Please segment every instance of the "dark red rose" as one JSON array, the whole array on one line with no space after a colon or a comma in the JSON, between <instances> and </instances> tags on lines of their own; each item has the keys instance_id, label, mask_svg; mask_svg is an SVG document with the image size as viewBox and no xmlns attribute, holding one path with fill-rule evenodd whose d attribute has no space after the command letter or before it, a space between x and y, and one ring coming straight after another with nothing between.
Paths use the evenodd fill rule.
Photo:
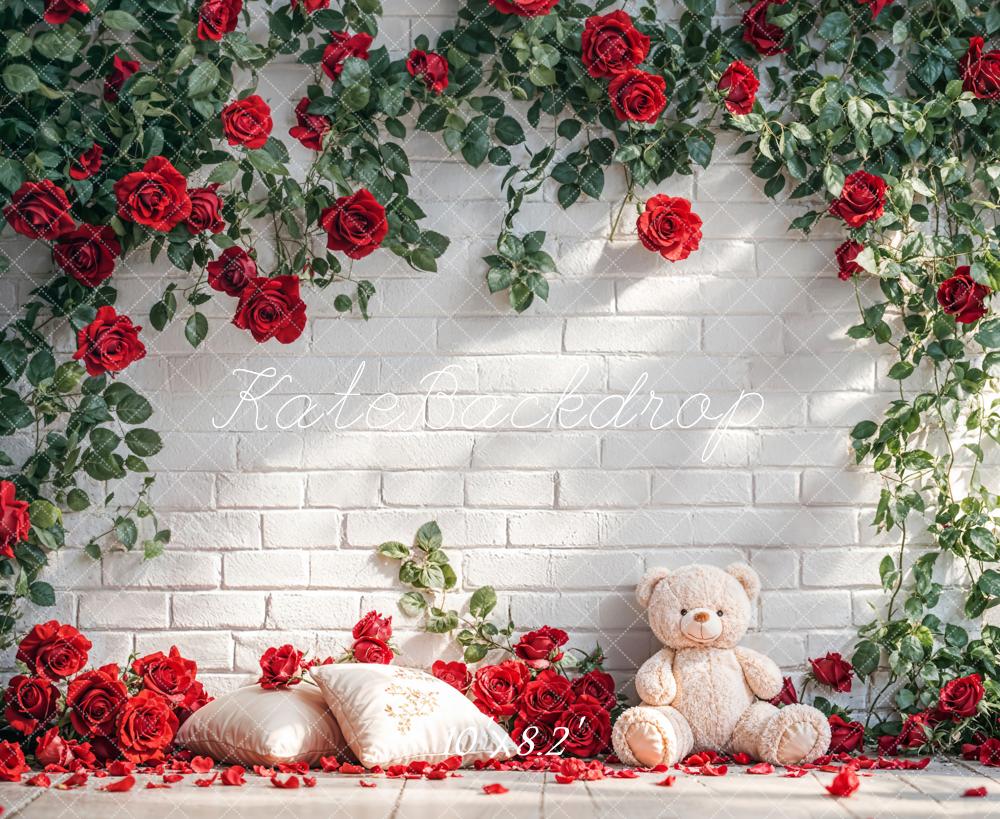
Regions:
<instances>
[{"instance_id":1,"label":"dark red rose","mask_svg":"<svg viewBox=\"0 0 1000 819\"><path fill-rule=\"evenodd\" d=\"M795 704L798 703L797 693L790 677L784 677L781 690L778 695L768 701L775 706Z\"/></svg>"},{"instance_id":2,"label":"dark red rose","mask_svg":"<svg viewBox=\"0 0 1000 819\"><path fill-rule=\"evenodd\" d=\"M263 148L273 128L270 108L259 95L251 95L243 99L238 100L225 107L220 114L224 134L227 138L230 145L235 146L241 145L253 149Z\"/></svg>"},{"instance_id":3,"label":"dark red rose","mask_svg":"<svg viewBox=\"0 0 1000 819\"><path fill-rule=\"evenodd\" d=\"M514 648L514 654L532 668L536 669L546 669L553 663L562 659L563 655L561 648L568 640L568 635L564 630L544 626L537 630L524 634Z\"/></svg>"},{"instance_id":4,"label":"dark red rose","mask_svg":"<svg viewBox=\"0 0 1000 819\"><path fill-rule=\"evenodd\" d=\"M176 646L171 646L168 656L159 651L137 659L132 664L132 671L140 677L145 688L161 695L175 706L183 703L188 692L195 683L197 664L182 657Z\"/></svg>"},{"instance_id":5,"label":"dark red rose","mask_svg":"<svg viewBox=\"0 0 1000 819\"><path fill-rule=\"evenodd\" d=\"M189 689L185 692L183 700L176 706L175 711L181 724L191 715L214 699L209 696L201 682L194 681Z\"/></svg>"},{"instance_id":6,"label":"dark red rose","mask_svg":"<svg viewBox=\"0 0 1000 819\"><path fill-rule=\"evenodd\" d=\"M597 670L592 670L574 680L572 684L572 690L576 696L589 696L596 700L609 711L613 709L617 703L615 691L616 687L613 677L605 672Z\"/></svg>"},{"instance_id":7,"label":"dark red rose","mask_svg":"<svg viewBox=\"0 0 1000 819\"><path fill-rule=\"evenodd\" d=\"M725 94L725 106L732 114L743 115L751 112L755 101L755 96L760 84L752 69L740 60L736 60L728 66L720 78L718 85L718 90Z\"/></svg>"},{"instance_id":8,"label":"dark red rose","mask_svg":"<svg viewBox=\"0 0 1000 819\"><path fill-rule=\"evenodd\" d=\"M564 747L565 751L579 757L592 757L605 751L609 744L611 733L610 713L598 701L590 697L584 696L579 698L567 708L556 723L556 729L565 728L567 732Z\"/></svg>"},{"instance_id":9,"label":"dark red rose","mask_svg":"<svg viewBox=\"0 0 1000 819\"><path fill-rule=\"evenodd\" d=\"M56 185L50 180L44 179L38 182L25 181L13 195L10 204L3 209L4 215L14 231L31 239L53 240L74 228L74 222L70 214L70 204L64 190Z\"/></svg>"},{"instance_id":10,"label":"dark red rose","mask_svg":"<svg viewBox=\"0 0 1000 819\"><path fill-rule=\"evenodd\" d=\"M3 740L0 744L0 781L17 782L21 780L21 775L29 770L23 752L18 744Z\"/></svg>"},{"instance_id":11,"label":"dark red rose","mask_svg":"<svg viewBox=\"0 0 1000 819\"><path fill-rule=\"evenodd\" d=\"M348 32L338 31L329 33L330 41L324 51L322 59L322 68L330 79L337 80L342 72L345 60L349 57L356 57L364 60L368 59L369 54L368 50L372 42L372 37L366 33L349 34Z\"/></svg>"},{"instance_id":12,"label":"dark red rose","mask_svg":"<svg viewBox=\"0 0 1000 819\"><path fill-rule=\"evenodd\" d=\"M96 143L94 143L91 148L81 154L77 161L70 167L69 176L75 180L83 180L88 178L97 173L101 168L103 152L103 147Z\"/></svg>"},{"instance_id":13,"label":"dark red rose","mask_svg":"<svg viewBox=\"0 0 1000 819\"><path fill-rule=\"evenodd\" d=\"M74 678L69 684L67 691L66 704L70 711L70 719L74 729L83 737L112 737L119 712L128 698L127 688L121 680L118 665L109 664L100 668L85 672Z\"/></svg>"},{"instance_id":14,"label":"dark red rose","mask_svg":"<svg viewBox=\"0 0 1000 819\"><path fill-rule=\"evenodd\" d=\"M407 71L413 77L422 77L428 89L437 94L441 94L448 86L448 63L445 57L436 53L413 49L409 54L406 64Z\"/></svg>"},{"instance_id":15,"label":"dark red rose","mask_svg":"<svg viewBox=\"0 0 1000 819\"><path fill-rule=\"evenodd\" d=\"M73 358L77 360L83 359L89 375L94 376L107 372L113 373L122 371L132 363L145 357L146 350L138 335L142 327L134 325L129 317L118 315L112 306L100 307L93 322L79 331L77 338L78 348Z\"/></svg>"},{"instance_id":16,"label":"dark red rose","mask_svg":"<svg viewBox=\"0 0 1000 819\"><path fill-rule=\"evenodd\" d=\"M127 760L138 764L159 761L164 758L164 751L171 745L179 724L170 704L165 698L151 690L144 690L125 703L118 722L117 741L123 757Z\"/></svg>"},{"instance_id":17,"label":"dark red rose","mask_svg":"<svg viewBox=\"0 0 1000 819\"><path fill-rule=\"evenodd\" d=\"M551 750L556 741L553 725L544 723L534 723L517 716L510 736L518 749L519 755L525 756L546 754Z\"/></svg>"},{"instance_id":18,"label":"dark red rose","mask_svg":"<svg viewBox=\"0 0 1000 819\"><path fill-rule=\"evenodd\" d=\"M666 105L666 81L662 76L651 74L638 69L632 69L616 75L611 81L608 88L609 97L614 114L619 120L652 123L656 121Z\"/></svg>"},{"instance_id":19,"label":"dark red rose","mask_svg":"<svg viewBox=\"0 0 1000 819\"><path fill-rule=\"evenodd\" d=\"M852 241L846 241L836 248L835 255L838 265L838 277L844 281L848 281L854 276L864 272L863 269L855 260L859 253L864 250L864 245L858 242Z\"/></svg>"},{"instance_id":20,"label":"dark red rose","mask_svg":"<svg viewBox=\"0 0 1000 819\"><path fill-rule=\"evenodd\" d=\"M43 18L47 23L54 25L59 25L64 23L75 13L87 13L91 10L84 0L45 0L45 7Z\"/></svg>"},{"instance_id":21,"label":"dark red rose","mask_svg":"<svg viewBox=\"0 0 1000 819\"><path fill-rule=\"evenodd\" d=\"M149 227L156 231L168 232L189 217L192 207L186 179L165 157L158 156L148 159L141 171L130 173L114 184L118 205L118 215L123 218Z\"/></svg>"},{"instance_id":22,"label":"dark red rose","mask_svg":"<svg viewBox=\"0 0 1000 819\"><path fill-rule=\"evenodd\" d=\"M969 49L959 62L959 68L963 81L963 90L974 94L976 98L1000 102L1000 50L993 50L983 53L984 38L977 36L969 38Z\"/></svg>"},{"instance_id":23,"label":"dark red rose","mask_svg":"<svg viewBox=\"0 0 1000 819\"><path fill-rule=\"evenodd\" d=\"M854 721L848 722L838 715L833 713L828 719L831 732L831 741L829 749L831 753L850 753L862 749L864 738L864 727L861 722Z\"/></svg>"},{"instance_id":24,"label":"dark red rose","mask_svg":"<svg viewBox=\"0 0 1000 819\"><path fill-rule=\"evenodd\" d=\"M447 662L438 659L432 664L431 671L434 677L447 683L462 693L466 693L472 681L472 675L467 665L461 661Z\"/></svg>"},{"instance_id":25,"label":"dark red rose","mask_svg":"<svg viewBox=\"0 0 1000 819\"><path fill-rule=\"evenodd\" d=\"M235 30L243 4L243 0L204 0L199 12L198 39L205 40L218 41L222 39L225 34Z\"/></svg>"},{"instance_id":26,"label":"dark red rose","mask_svg":"<svg viewBox=\"0 0 1000 819\"><path fill-rule=\"evenodd\" d=\"M4 716L9 724L15 729L27 735L33 733L39 726L48 722L55 713L60 693L47 678L18 675L11 679L4 696L5 708Z\"/></svg>"},{"instance_id":27,"label":"dark red rose","mask_svg":"<svg viewBox=\"0 0 1000 819\"><path fill-rule=\"evenodd\" d=\"M311 13L317 10L328 8L330 0L292 0L291 6L294 8L301 6L305 9L306 13Z\"/></svg>"},{"instance_id":28,"label":"dark red rose","mask_svg":"<svg viewBox=\"0 0 1000 819\"><path fill-rule=\"evenodd\" d=\"M702 219L691 210L691 203L683 198L658 194L649 199L642 214L638 217L637 228L640 240L646 249L660 253L666 260L677 261L685 259L698 248L702 237Z\"/></svg>"},{"instance_id":29,"label":"dark red rose","mask_svg":"<svg viewBox=\"0 0 1000 819\"><path fill-rule=\"evenodd\" d=\"M505 660L499 664L481 667L475 673L471 689L475 704L484 713L495 718L515 715L521 695L530 679L530 670L524 663L513 660Z\"/></svg>"},{"instance_id":30,"label":"dark red rose","mask_svg":"<svg viewBox=\"0 0 1000 819\"><path fill-rule=\"evenodd\" d=\"M26 665L31 672L52 680L67 678L75 674L85 666L92 643L73 626L53 620L35 625L19 644L16 659Z\"/></svg>"},{"instance_id":31,"label":"dark red rose","mask_svg":"<svg viewBox=\"0 0 1000 819\"><path fill-rule=\"evenodd\" d=\"M217 259L206 265L209 285L215 290L237 297L241 295L249 282L257 278L258 270L255 260L242 248L237 246L232 246L224 250Z\"/></svg>"},{"instance_id":32,"label":"dark red rose","mask_svg":"<svg viewBox=\"0 0 1000 819\"><path fill-rule=\"evenodd\" d=\"M864 5L869 7L872 14L872 20L876 19L882 10L887 6L891 4L895 0L856 0L859 5Z\"/></svg>"},{"instance_id":33,"label":"dark red rose","mask_svg":"<svg viewBox=\"0 0 1000 819\"><path fill-rule=\"evenodd\" d=\"M932 724L929 713L925 711L907 716L904 721L899 735L895 739L896 748L911 749L917 749L926 744L928 739L928 730Z\"/></svg>"},{"instance_id":34,"label":"dark red rose","mask_svg":"<svg viewBox=\"0 0 1000 819\"><path fill-rule=\"evenodd\" d=\"M587 19L581 38L582 61L590 76L597 78L609 78L638 66L649 54L650 38L636 29L631 17L624 11L618 10L605 15L593 15Z\"/></svg>"},{"instance_id":35,"label":"dark red rose","mask_svg":"<svg viewBox=\"0 0 1000 819\"><path fill-rule=\"evenodd\" d=\"M393 652L386 642L374 637L362 637L354 642L352 649L354 660L359 663L374 664L390 664L394 656Z\"/></svg>"},{"instance_id":36,"label":"dark red rose","mask_svg":"<svg viewBox=\"0 0 1000 819\"><path fill-rule=\"evenodd\" d=\"M291 128L289 132L292 137L299 140L303 146L317 151L322 149L322 141L325 134L329 132L331 128L330 120L325 116L310 114L308 110L311 101L307 96L300 100L295 109L297 125Z\"/></svg>"},{"instance_id":37,"label":"dark red rose","mask_svg":"<svg viewBox=\"0 0 1000 819\"><path fill-rule=\"evenodd\" d=\"M769 6L776 5L784 5L788 0L759 0L750 7L744 14L742 20L744 27L743 40L756 49L758 53L764 56L769 56L783 53L789 49L782 46L785 36L785 31L781 28L768 22L767 18Z\"/></svg>"},{"instance_id":38,"label":"dark red rose","mask_svg":"<svg viewBox=\"0 0 1000 819\"><path fill-rule=\"evenodd\" d=\"M550 669L546 669L526 685L520 703L518 716L529 722L554 724L566 709L577 698L568 679Z\"/></svg>"},{"instance_id":39,"label":"dark red rose","mask_svg":"<svg viewBox=\"0 0 1000 819\"><path fill-rule=\"evenodd\" d=\"M191 213L185 222L185 227L193 234L208 232L215 234L225 230L225 223L221 216L222 200L217 194L218 184L213 184L206 187L192 189L189 194L192 205Z\"/></svg>"},{"instance_id":40,"label":"dark red rose","mask_svg":"<svg viewBox=\"0 0 1000 819\"><path fill-rule=\"evenodd\" d=\"M982 743L979 747L978 754L978 759L981 764L992 767L1000 767L1000 739L994 738L989 738Z\"/></svg>"},{"instance_id":41,"label":"dark red rose","mask_svg":"<svg viewBox=\"0 0 1000 819\"><path fill-rule=\"evenodd\" d=\"M886 181L860 169L850 174L845 180L840 196L830 204L830 213L842 219L850 228L858 228L870 221L880 218L884 211L885 194L887 187Z\"/></svg>"},{"instance_id":42,"label":"dark red rose","mask_svg":"<svg viewBox=\"0 0 1000 819\"><path fill-rule=\"evenodd\" d=\"M521 17L535 17L547 15L559 0L489 0L490 5L503 14L514 15Z\"/></svg>"},{"instance_id":43,"label":"dark red rose","mask_svg":"<svg viewBox=\"0 0 1000 819\"><path fill-rule=\"evenodd\" d=\"M65 739L59 735L59 726L52 726L37 741L35 749L35 756L38 763L47 768L51 766L64 770L75 770L80 767L88 767L96 764L96 759L91 750L90 744Z\"/></svg>"},{"instance_id":44,"label":"dark red rose","mask_svg":"<svg viewBox=\"0 0 1000 819\"><path fill-rule=\"evenodd\" d=\"M287 643L279 648L269 647L259 660L262 674L258 681L259 685L265 689L287 688L301 682L300 670L302 666L303 653Z\"/></svg>"},{"instance_id":45,"label":"dark red rose","mask_svg":"<svg viewBox=\"0 0 1000 819\"><path fill-rule=\"evenodd\" d=\"M319 221L320 225L328 235L327 247L331 250L341 251L353 259L362 259L380 246L388 231L388 224L383 206L366 189L362 188L350 195L338 198L332 206L322 211Z\"/></svg>"},{"instance_id":46,"label":"dark red rose","mask_svg":"<svg viewBox=\"0 0 1000 819\"><path fill-rule=\"evenodd\" d=\"M95 287L112 275L116 261L121 253L121 246L113 230L108 226L96 226L82 223L79 227L60 236L53 249L53 257L56 263L62 270L85 286Z\"/></svg>"},{"instance_id":47,"label":"dark red rose","mask_svg":"<svg viewBox=\"0 0 1000 819\"><path fill-rule=\"evenodd\" d=\"M131 60L124 60L116 54L113 59L113 65L111 73L105 78L103 94L105 101L114 102L119 99L120 92L126 81L140 69L140 62Z\"/></svg>"},{"instance_id":48,"label":"dark red rose","mask_svg":"<svg viewBox=\"0 0 1000 819\"><path fill-rule=\"evenodd\" d=\"M14 547L28 537L30 526L29 502L16 499L16 486L12 481L0 480L0 556L14 558ZM28 636L32 634L40 627L36 626ZM22 659L19 650L18 659Z\"/></svg>"},{"instance_id":49,"label":"dark red rose","mask_svg":"<svg viewBox=\"0 0 1000 819\"><path fill-rule=\"evenodd\" d=\"M258 344L273 338L285 345L294 341L303 333L306 322L306 307L300 296L300 283L298 278L286 275L272 278L256 278L249 281L241 293L233 323L238 328L248 330Z\"/></svg>"},{"instance_id":50,"label":"dark red rose","mask_svg":"<svg viewBox=\"0 0 1000 819\"><path fill-rule=\"evenodd\" d=\"M373 610L366 613L353 627L352 635L355 640L365 637L374 638L386 642L392 637L392 617L384 617L378 612Z\"/></svg>"},{"instance_id":51,"label":"dark red rose","mask_svg":"<svg viewBox=\"0 0 1000 819\"><path fill-rule=\"evenodd\" d=\"M824 657L816 659L810 659L813 675L817 682L840 692L850 692L852 687L852 673L853 669L850 663L843 659L839 653L828 652Z\"/></svg>"},{"instance_id":52,"label":"dark red rose","mask_svg":"<svg viewBox=\"0 0 1000 819\"><path fill-rule=\"evenodd\" d=\"M980 676L976 674L972 674L965 677L955 679L948 682L942 687L939 697L939 710L954 719L970 717L977 713L978 705L985 693Z\"/></svg>"},{"instance_id":53,"label":"dark red rose","mask_svg":"<svg viewBox=\"0 0 1000 819\"><path fill-rule=\"evenodd\" d=\"M990 294L989 288L971 279L970 266L961 266L955 269L954 274L940 285L937 292L937 300L945 313L955 316L955 320L960 323L973 323L986 314L985 298Z\"/></svg>"}]
</instances>

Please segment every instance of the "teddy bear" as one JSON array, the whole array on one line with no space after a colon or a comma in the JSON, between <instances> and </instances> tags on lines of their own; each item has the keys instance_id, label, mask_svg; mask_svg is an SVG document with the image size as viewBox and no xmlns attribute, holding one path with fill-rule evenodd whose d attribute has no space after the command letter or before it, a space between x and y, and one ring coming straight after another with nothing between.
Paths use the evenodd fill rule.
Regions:
<instances>
[{"instance_id":1,"label":"teddy bear","mask_svg":"<svg viewBox=\"0 0 1000 819\"><path fill-rule=\"evenodd\" d=\"M646 609L652 630L664 647L642 665L634 682L642 704L625 711L615 723L612 740L616 755L629 766L673 765L695 751L712 749L724 753L744 753L757 760L779 765L795 765L812 761L827 751L831 736L827 719L818 709L799 703L778 708L767 701L780 693L783 681L777 663L759 652L738 645L750 623L753 604L760 592L760 581L754 569L737 562L724 569L706 565L689 565L676 570L656 568L646 572L637 589L638 602Z\"/></svg>"}]
</instances>

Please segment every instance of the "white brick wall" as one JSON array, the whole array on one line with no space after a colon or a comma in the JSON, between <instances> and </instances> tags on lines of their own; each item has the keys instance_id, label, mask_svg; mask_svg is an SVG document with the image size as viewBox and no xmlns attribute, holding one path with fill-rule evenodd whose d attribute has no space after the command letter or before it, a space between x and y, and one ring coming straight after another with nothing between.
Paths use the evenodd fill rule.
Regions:
<instances>
[{"instance_id":1,"label":"white brick wall","mask_svg":"<svg viewBox=\"0 0 1000 819\"><path fill-rule=\"evenodd\" d=\"M661 192L690 196L705 222L702 249L675 266L642 249L627 217L616 241L608 241L614 196L561 211L549 187L524 209L523 228L546 228L561 274L552 281L551 301L519 317L486 291L480 257L491 250L501 210L495 169L471 170L425 134L411 138L416 190L433 226L454 238L439 274L418 274L381 252L354 266L379 288L371 322L338 315L331 304L337 289L304 292L312 321L296 344L259 346L225 322L232 303L223 296L207 307L215 318L209 339L193 354L182 339L183 317L160 337L149 327L148 310L172 270L132 262L119 268L120 309L138 316L152 354L127 374L163 410L152 419L168 443L157 459L159 509L175 536L165 556L147 563L125 554L96 568L78 553L61 556L50 576L63 590L58 611L121 655L179 644L221 689L249 676L266 645L294 639L307 648L334 651L365 606L391 607L397 595L393 565L378 560L372 547L387 539L409 540L419 523L438 518L462 585L457 601L480 584L494 584L519 623L566 625L582 648L599 639L624 680L653 648L631 590L646 566L750 559L762 574L764 590L757 619L764 629L748 639L793 668L811 652L850 645L852 630L880 598L876 589L878 548L867 528L877 491L864 472L850 466L847 429L889 400L874 352L842 337L853 318L853 289L837 280L831 258L839 237L824 224L809 240L787 231L799 207L772 205L724 137L712 169L663 183ZM762 393L765 408L753 422L738 419L703 460L714 435L706 423L652 431L640 421L620 428L513 429L510 424L462 423L462 412L485 394L507 411L526 398L525 414L550 412L575 375L587 409L609 394L625 394L643 373L670 417L690 394L706 393L716 413L747 389ZM276 408L299 392L333 408L361 363L366 366L341 416L350 428L277 429ZM415 32L432 31L448 20L458 3L444 0L426 17L402 0L386 0L385 36L396 54L405 53ZM211 424L229 415L247 381L231 370L270 367L293 376L262 403L263 431L245 411L224 431ZM379 429L363 415L368 402L384 391L396 392L413 425ZM0 283L0 304L25 295L43 255L31 250ZM441 653L443 641L408 634L405 618L395 611L409 662L426 662ZM274 105L303 79L299 67L283 66L261 87ZM420 379L448 367L436 390L430 397ZM289 105L284 105L275 126L287 132ZM609 173L609 192L621 184Z\"/></svg>"}]
</instances>

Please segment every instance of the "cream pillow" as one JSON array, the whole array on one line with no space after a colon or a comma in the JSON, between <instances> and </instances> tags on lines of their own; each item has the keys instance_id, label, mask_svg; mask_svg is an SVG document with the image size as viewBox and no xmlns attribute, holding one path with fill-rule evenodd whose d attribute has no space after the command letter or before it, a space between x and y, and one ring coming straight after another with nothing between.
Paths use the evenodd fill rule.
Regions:
<instances>
[{"instance_id":1,"label":"cream pillow","mask_svg":"<svg viewBox=\"0 0 1000 819\"><path fill-rule=\"evenodd\" d=\"M461 756L464 764L491 758L505 759L517 752L514 744L506 732L453 687L422 671L398 666L367 664L339 664L315 667L310 671L339 725L347 744L364 767L369 768L379 765L383 767L420 760L436 763L453 756Z\"/></svg>"},{"instance_id":2,"label":"cream pillow","mask_svg":"<svg viewBox=\"0 0 1000 819\"><path fill-rule=\"evenodd\" d=\"M265 690L256 684L238 689L207 704L186 720L177 733L176 743L200 755L208 755L218 762L268 765L305 761L312 765L318 765L320 756L335 756L345 758L346 748L341 731L327 707L321 692L307 681L288 689Z\"/></svg>"}]
</instances>

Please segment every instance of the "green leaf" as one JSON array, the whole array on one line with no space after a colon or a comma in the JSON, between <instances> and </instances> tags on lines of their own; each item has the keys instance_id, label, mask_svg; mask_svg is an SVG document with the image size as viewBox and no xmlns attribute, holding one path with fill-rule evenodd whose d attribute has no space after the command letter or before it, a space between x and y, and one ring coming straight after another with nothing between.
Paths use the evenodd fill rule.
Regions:
<instances>
[{"instance_id":1,"label":"green leaf","mask_svg":"<svg viewBox=\"0 0 1000 819\"><path fill-rule=\"evenodd\" d=\"M124 439L126 444L130 450L141 457L146 457L154 455L162 449L162 442L158 433L151 429L145 428L137 428L131 430L125 434Z\"/></svg>"},{"instance_id":2,"label":"green leaf","mask_svg":"<svg viewBox=\"0 0 1000 819\"><path fill-rule=\"evenodd\" d=\"M903 380L910 376L914 370L914 365L908 361L898 361L889 370L887 375L890 379L897 380Z\"/></svg>"},{"instance_id":3,"label":"green leaf","mask_svg":"<svg viewBox=\"0 0 1000 819\"><path fill-rule=\"evenodd\" d=\"M852 664L859 677L864 677L869 676L877 669L880 656L880 652L878 646L873 642L869 640L862 640L857 646L854 654L852 658Z\"/></svg>"},{"instance_id":4,"label":"green leaf","mask_svg":"<svg viewBox=\"0 0 1000 819\"><path fill-rule=\"evenodd\" d=\"M42 529L50 529L61 521L61 511L46 499L38 498L31 503L29 511L30 518L32 526Z\"/></svg>"},{"instance_id":5,"label":"green leaf","mask_svg":"<svg viewBox=\"0 0 1000 819\"><path fill-rule=\"evenodd\" d=\"M35 581L29 585L29 598L33 604L43 607L50 607L55 605L55 593L53 588L49 583L41 581Z\"/></svg>"},{"instance_id":6,"label":"green leaf","mask_svg":"<svg viewBox=\"0 0 1000 819\"><path fill-rule=\"evenodd\" d=\"M1000 572L993 569L986 569L976 582L978 587L984 595L991 597L1000 597Z\"/></svg>"},{"instance_id":7,"label":"green leaf","mask_svg":"<svg viewBox=\"0 0 1000 819\"><path fill-rule=\"evenodd\" d=\"M185 325L185 337L192 347L197 348L207 335L208 329L208 321L204 314L196 312L190 316Z\"/></svg>"},{"instance_id":8,"label":"green leaf","mask_svg":"<svg viewBox=\"0 0 1000 819\"><path fill-rule=\"evenodd\" d=\"M470 599L469 606L470 613L477 619L483 619L487 617L495 607L497 602L497 596L495 590L489 586L483 586L475 591Z\"/></svg>"},{"instance_id":9,"label":"green leaf","mask_svg":"<svg viewBox=\"0 0 1000 819\"><path fill-rule=\"evenodd\" d=\"M441 548L443 540L441 531L436 521L430 521L421 526L416 535L416 545L424 551L432 551Z\"/></svg>"},{"instance_id":10,"label":"green leaf","mask_svg":"<svg viewBox=\"0 0 1000 819\"><path fill-rule=\"evenodd\" d=\"M496 122L495 127L496 137L504 144L510 146L518 144L525 140L525 135L521 125L514 118L505 115L500 117Z\"/></svg>"},{"instance_id":11,"label":"green leaf","mask_svg":"<svg viewBox=\"0 0 1000 819\"><path fill-rule=\"evenodd\" d=\"M149 401L139 394L132 392L119 400L115 407L115 411L122 422L132 425L145 422L152 414L152 407Z\"/></svg>"},{"instance_id":12,"label":"green leaf","mask_svg":"<svg viewBox=\"0 0 1000 819\"><path fill-rule=\"evenodd\" d=\"M571 205L577 201L581 193L581 188L575 184L565 184L560 186L557 192L557 196L560 206L564 209L568 209Z\"/></svg>"},{"instance_id":13,"label":"green leaf","mask_svg":"<svg viewBox=\"0 0 1000 819\"><path fill-rule=\"evenodd\" d=\"M143 560L151 560L163 554L164 550L164 546L160 543L154 540L148 540L143 542Z\"/></svg>"},{"instance_id":14,"label":"green leaf","mask_svg":"<svg viewBox=\"0 0 1000 819\"><path fill-rule=\"evenodd\" d=\"M487 654L489 649L487 645L480 643L475 643L465 647L463 657L466 663L475 663L481 661Z\"/></svg>"},{"instance_id":15,"label":"green leaf","mask_svg":"<svg viewBox=\"0 0 1000 819\"><path fill-rule=\"evenodd\" d=\"M214 62L209 60L198 65L188 77L188 94L192 97L204 96L216 88L221 79L221 75Z\"/></svg>"},{"instance_id":16,"label":"green leaf","mask_svg":"<svg viewBox=\"0 0 1000 819\"><path fill-rule=\"evenodd\" d=\"M852 438L859 439L866 439L874 435L878 428L876 423L870 420L866 420L858 423L852 430L850 434Z\"/></svg>"},{"instance_id":17,"label":"green leaf","mask_svg":"<svg viewBox=\"0 0 1000 819\"><path fill-rule=\"evenodd\" d=\"M398 542L390 541L381 544L378 548L379 554L392 559L401 559L410 556L410 549L403 544Z\"/></svg>"},{"instance_id":18,"label":"green leaf","mask_svg":"<svg viewBox=\"0 0 1000 819\"><path fill-rule=\"evenodd\" d=\"M10 64L4 70L2 76L4 84L12 94L27 94L35 91L42 85L35 71L27 65L19 64Z\"/></svg>"},{"instance_id":19,"label":"green leaf","mask_svg":"<svg viewBox=\"0 0 1000 819\"><path fill-rule=\"evenodd\" d=\"M207 180L209 184L214 183L224 184L230 181L235 177L239 170L239 164L234 161L224 161L216 166L211 173Z\"/></svg>"},{"instance_id":20,"label":"green leaf","mask_svg":"<svg viewBox=\"0 0 1000 819\"><path fill-rule=\"evenodd\" d=\"M137 528L135 522L129 518L119 518L116 522L114 529L116 539L129 549L134 546L137 540L138 534Z\"/></svg>"},{"instance_id":21,"label":"green leaf","mask_svg":"<svg viewBox=\"0 0 1000 819\"><path fill-rule=\"evenodd\" d=\"M427 606L427 601L419 592L407 592L400 597L398 604L401 611L406 615L412 617L419 615Z\"/></svg>"},{"instance_id":22,"label":"green leaf","mask_svg":"<svg viewBox=\"0 0 1000 819\"><path fill-rule=\"evenodd\" d=\"M102 22L111 30L128 32L137 31L142 27L141 23L129 12L122 10L109 10L104 12Z\"/></svg>"},{"instance_id":23,"label":"green leaf","mask_svg":"<svg viewBox=\"0 0 1000 819\"><path fill-rule=\"evenodd\" d=\"M67 505L73 512L78 512L88 508L90 504L90 500L86 492L79 488L75 487L67 493Z\"/></svg>"},{"instance_id":24,"label":"green leaf","mask_svg":"<svg viewBox=\"0 0 1000 819\"><path fill-rule=\"evenodd\" d=\"M1000 348L1000 319L990 319L982 324L974 337L976 341L985 347L992 348Z\"/></svg>"}]
</instances>

